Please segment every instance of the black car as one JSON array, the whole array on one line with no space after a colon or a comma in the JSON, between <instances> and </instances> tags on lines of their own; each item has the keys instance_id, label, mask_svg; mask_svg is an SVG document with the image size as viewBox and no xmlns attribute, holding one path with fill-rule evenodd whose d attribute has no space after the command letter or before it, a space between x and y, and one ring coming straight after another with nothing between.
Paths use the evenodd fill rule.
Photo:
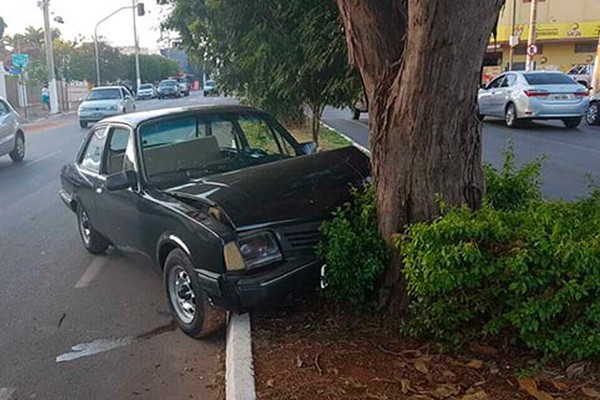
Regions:
<instances>
[{"instance_id":1,"label":"black car","mask_svg":"<svg viewBox=\"0 0 600 400\"><path fill-rule=\"evenodd\" d=\"M242 311L282 297L295 290L315 286L319 281L322 264L315 255L314 248L319 239L318 227L335 208L348 200L351 186L361 186L370 173L368 157L353 147L311 154L315 149L312 143L299 144L272 116L254 109L238 106L205 106L143 112L105 119L92 128L75 161L63 167L61 174L62 188L60 196L67 206L77 214L79 231L86 249L95 255L106 251L109 245L139 250L149 256L163 271L164 283L171 310L182 330L190 336L199 337L207 334L212 305L230 310Z\"/></svg>"},{"instance_id":2,"label":"black car","mask_svg":"<svg viewBox=\"0 0 600 400\"><path fill-rule=\"evenodd\" d=\"M181 90L179 85L177 81L173 79L168 79L160 81L157 90L157 97L160 99L171 97L177 98L181 97Z\"/></svg>"}]
</instances>

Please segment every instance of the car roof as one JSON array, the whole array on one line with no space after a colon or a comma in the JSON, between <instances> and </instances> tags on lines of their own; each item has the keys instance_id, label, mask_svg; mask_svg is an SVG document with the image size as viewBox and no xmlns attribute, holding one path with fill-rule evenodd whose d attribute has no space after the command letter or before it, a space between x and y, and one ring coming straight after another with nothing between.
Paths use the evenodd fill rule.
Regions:
<instances>
[{"instance_id":1,"label":"car roof","mask_svg":"<svg viewBox=\"0 0 600 400\"><path fill-rule=\"evenodd\" d=\"M107 89L119 89L124 87L122 86L98 86L100 87L95 87L91 89L92 91L96 90Z\"/></svg>"},{"instance_id":2,"label":"car roof","mask_svg":"<svg viewBox=\"0 0 600 400\"><path fill-rule=\"evenodd\" d=\"M219 104L212 104L208 105L202 105L183 107L161 109L125 114L108 118L101 121L103 123L119 123L128 125L135 129L142 123L155 119L159 119L165 117L174 117L180 115L192 114L199 115L217 113L249 113L266 114L262 111L251 107L237 105Z\"/></svg>"}]
</instances>

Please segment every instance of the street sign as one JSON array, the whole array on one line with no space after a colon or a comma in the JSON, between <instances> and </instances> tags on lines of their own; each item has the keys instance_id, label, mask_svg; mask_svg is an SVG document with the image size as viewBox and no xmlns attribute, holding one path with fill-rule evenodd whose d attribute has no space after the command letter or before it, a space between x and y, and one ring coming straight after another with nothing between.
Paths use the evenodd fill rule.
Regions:
<instances>
[{"instance_id":1,"label":"street sign","mask_svg":"<svg viewBox=\"0 0 600 400\"><path fill-rule=\"evenodd\" d=\"M27 54L12 54L11 59L13 66L20 68L23 68L27 66L29 59L29 55Z\"/></svg>"},{"instance_id":2,"label":"street sign","mask_svg":"<svg viewBox=\"0 0 600 400\"><path fill-rule=\"evenodd\" d=\"M511 35L509 39L509 46L512 47L516 47L519 43L520 36L518 35Z\"/></svg>"},{"instance_id":3,"label":"street sign","mask_svg":"<svg viewBox=\"0 0 600 400\"><path fill-rule=\"evenodd\" d=\"M536 45L532 44L527 47L527 54L530 56L534 56L538 53L538 49Z\"/></svg>"}]
</instances>

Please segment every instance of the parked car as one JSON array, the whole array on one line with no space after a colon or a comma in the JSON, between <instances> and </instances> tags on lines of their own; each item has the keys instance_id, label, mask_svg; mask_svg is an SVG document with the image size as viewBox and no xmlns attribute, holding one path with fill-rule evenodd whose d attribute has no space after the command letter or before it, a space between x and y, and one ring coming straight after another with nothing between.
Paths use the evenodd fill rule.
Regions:
<instances>
[{"instance_id":1,"label":"parked car","mask_svg":"<svg viewBox=\"0 0 600 400\"><path fill-rule=\"evenodd\" d=\"M203 94L205 97L211 95L218 95L218 92L217 87L214 81L212 80L207 80L204 85L203 90Z\"/></svg>"},{"instance_id":2,"label":"parked car","mask_svg":"<svg viewBox=\"0 0 600 400\"><path fill-rule=\"evenodd\" d=\"M527 72L514 71L501 74L478 92L478 113L480 118L491 116L504 118L507 125L512 128L518 126L520 121L538 119L542 120L555 119L561 120L567 128L574 128L579 125L588 108L589 102L587 90L564 73L560 72L532 71Z\"/></svg>"},{"instance_id":3,"label":"parked car","mask_svg":"<svg viewBox=\"0 0 600 400\"><path fill-rule=\"evenodd\" d=\"M368 100L367 102L366 94L363 93L356 101L354 104L353 109L352 119L357 120L359 120L361 113L368 113Z\"/></svg>"},{"instance_id":4,"label":"parked car","mask_svg":"<svg viewBox=\"0 0 600 400\"><path fill-rule=\"evenodd\" d=\"M181 94L184 96L189 96L190 89L189 86L188 80L185 78L178 78L177 81L179 85Z\"/></svg>"},{"instance_id":5,"label":"parked car","mask_svg":"<svg viewBox=\"0 0 600 400\"><path fill-rule=\"evenodd\" d=\"M576 65L567 71L567 74L580 84L587 88L591 87L592 78L593 70L593 65L589 64L585 64L583 65Z\"/></svg>"},{"instance_id":6,"label":"parked car","mask_svg":"<svg viewBox=\"0 0 600 400\"><path fill-rule=\"evenodd\" d=\"M586 122L590 125L600 125L600 91L591 97L589 106L588 110L586 114Z\"/></svg>"},{"instance_id":7,"label":"parked car","mask_svg":"<svg viewBox=\"0 0 600 400\"><path fill-rule=\"evenodd\" d=\"M181 97L181 90L179 85L177 81L173 79L168 79L160 81L158 88L158 98L161 99L168 97L173 97L177 98Z\"/></svg>"},{"instance_id":8,"label":"parked car","mask_svg":"<svg viewBox=\"0 0 600 400\"><path fill-rule=\"evenodd\" d=\"M156 87L151 83L147 83L140 85L140 86L137 91L137 99L152 99L156 98L157 94Z\"/></svg>"},{"instance_id":9,"label":"parked car","mask_svg":"<svg viewBox=\"0 0 600 400\"><path fill-rule=\"evenodd\" d=\"M104 87L97 87L92 89L83 100L78 109L78 116L80 127L85 128L91 122L95 122L108 117L120 114L124 114L135 110L135 101L128 89L122 86L106 86Z\"/></svg>"},{"instance_id":10,"label":"parked car","mask_svg":"<svg viewBox=\"0 0 600 400\"><path fill-rule=\"evenodd\" d=\"M25 140L24 133L18 121L19 117L18 113L14 110L7 100L0 96L0 157L7 155L15 162L19 162L23 160L25 155Z\"/></svg>"},{"instance_id":11,"label":"parked car","mask_svg":"<svg viewBox=\"0 0 600 400\"><path fill-rule=\"evenodd\" d=\"M165 290L172 314L182 330L193 338L208 334L213 305L230 310L243 311L277 299L294 291L311 287L320 281L322 265L313 250L319 239L319 226L338 207L349 200L351 186L361 186L370 175L368 158L354 147L316 153L314 143L299 143L270 115L248 107L212 105L142 112L103 120L90 131L75 161L62 168L60 198L77 215L79 231L84 247L93 254L103 253L111 245L139 250L149 256L162 271Z\"/></svg>"}]
</instances>

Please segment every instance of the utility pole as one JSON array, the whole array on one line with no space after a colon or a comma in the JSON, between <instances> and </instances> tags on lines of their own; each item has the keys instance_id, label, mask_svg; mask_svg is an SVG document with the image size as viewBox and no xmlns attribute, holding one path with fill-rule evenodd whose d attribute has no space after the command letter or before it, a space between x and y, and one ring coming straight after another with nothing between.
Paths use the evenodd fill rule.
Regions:
<instances>
[{"instance_id":1,"label":"utility pole","mask_svg":"<svg viewBox=\"0 0 600 400\"><path fill-rule=\"evenodd\" d=\"M58 101L58 95L54 64L53 45L50 25L49 8L49 0L41 0L44 19L44 29L46 49L46 62L48 69L48 75L50 98L50 113L55 114L59 112Z\"/></svg>"},{"instance_id":2,"label":"utility pole","mask_svg":"<svg viewBox=\"0 0 600 400\"><path fill-rule=\"evenodd\" d=\"M512 9L512 14L511 35L509 41L509 71L513 71L514 55L514 48L518 43L518 38L515 34L516 24L516 13L517 1L513 0Z\"/></svg>"},{"instance_id":3,"label":"utility pole","mask_svg":"<svg viewBox=\"0 0 600 400\"><path fill-rule=\"evenodd\" d=\"M536 36L537 14L537 0L531 0L530 20L529 27L528 43L527 48L526 70L530 71L534 69L534 59L535 53L532 52L531 49L535 48Z\"/></svg>"},{"instance_id":4,"label":"utility pole","mask_svg":"<svg viewBox=\"0 0 600 400\"><path fill-rule=\"evenodd\" d=\"M136 91L140 87L141 83L140 71L139 56L139 44L137 32L136 21L136 13L138 13L137 5L136 4L136 0L132 0L133 24L134 39L135 53L135 57L136 79ZM143 8L143 3L142 6Z\"/></svg>"}]
</instances>

